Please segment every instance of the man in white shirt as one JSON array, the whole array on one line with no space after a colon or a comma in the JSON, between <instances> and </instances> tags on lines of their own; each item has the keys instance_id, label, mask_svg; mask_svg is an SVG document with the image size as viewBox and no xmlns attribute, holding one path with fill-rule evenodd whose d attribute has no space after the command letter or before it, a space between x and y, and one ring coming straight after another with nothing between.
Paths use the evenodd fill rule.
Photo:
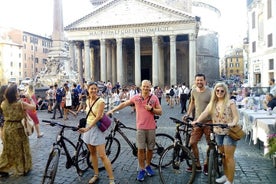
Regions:
<instances>
[{"instance_id":1,"label":"man in white shirt","mask_svg":"<svg viewBox=\"0 0 276 184\"><path fill-rule=\"evenodd\" d=\"M189 89L189 88L185 86L185 83L183 83L181 87L179 89L180 99L181 109L181 113L184 114L184 111L187 112L186 103L187 105L188 95L190 90Z\"/></svg>"}]
</instances>

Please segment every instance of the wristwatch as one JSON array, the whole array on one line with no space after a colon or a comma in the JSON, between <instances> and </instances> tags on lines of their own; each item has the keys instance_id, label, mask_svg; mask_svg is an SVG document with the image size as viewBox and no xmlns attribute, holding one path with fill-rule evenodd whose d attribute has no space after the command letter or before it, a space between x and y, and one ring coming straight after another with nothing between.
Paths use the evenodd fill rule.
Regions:
<instances>
[{"instance_id":1,"label":"wristwatch","mask_svg":"<svg viewBox=\"0 0 276 184\"><path fill-rule=\"evenodd\" d=\"M152 113L154 109L152 106L150 110Z\"/></svg>"}]
</instances>

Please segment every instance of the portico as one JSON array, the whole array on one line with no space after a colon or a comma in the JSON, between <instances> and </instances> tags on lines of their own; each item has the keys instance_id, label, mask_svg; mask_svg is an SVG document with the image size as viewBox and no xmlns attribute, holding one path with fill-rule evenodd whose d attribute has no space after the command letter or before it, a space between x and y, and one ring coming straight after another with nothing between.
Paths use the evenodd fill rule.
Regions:
<instances>
[{"instance_id":1,"label":"portico","mask_svg":"<svg viewBox=\"0 0 276 184\"><path fill-rule=\"evenodd\" d=\"M79 57L77 57L78 63L79 81L82 81L83 77L86 81L95 80L105 81L109 80L113 83L118 81L122 84L133 84L140 85L142 79L147 79L151 80L154 86L161 86L175 84L182 82L192 84L196 69L196 40L199 24L197 18L186 14L182 11L174 10L143 0L126 1L120 0L110 2L83 18L73 23L65 28L68 38L72 45L70 48L76 48ZM135 11L130 14L129 11L124 11L126 7ZM117 12L116 16L113 12Z\"/></svg>"}]
</instances>

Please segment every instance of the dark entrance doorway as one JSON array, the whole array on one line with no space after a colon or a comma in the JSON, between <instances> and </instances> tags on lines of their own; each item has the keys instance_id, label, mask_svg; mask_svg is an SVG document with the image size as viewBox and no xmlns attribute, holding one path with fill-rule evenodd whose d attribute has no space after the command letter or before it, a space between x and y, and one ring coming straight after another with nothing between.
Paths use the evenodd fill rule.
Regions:
<instances>
[{"instance_id":1,"label":"dark entrance doorway","mask_svg":"<svg viewBox=\"0 0 276 184\"><path fill-rule=\"evenodd\" d=\"M141 56L141 80L142 80L146 79L151 81L152 79L152 56L150 55L146 55L148 56Z\"/></svg>"}]
</instances>

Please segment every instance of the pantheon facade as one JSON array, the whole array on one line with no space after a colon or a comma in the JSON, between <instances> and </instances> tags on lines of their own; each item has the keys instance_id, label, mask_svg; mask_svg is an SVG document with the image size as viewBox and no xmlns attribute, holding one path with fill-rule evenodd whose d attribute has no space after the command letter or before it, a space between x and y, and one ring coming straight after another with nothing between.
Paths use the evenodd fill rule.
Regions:
<instances>
[{"instance_id":1,"label":"pantheon facade","mask_svg":"<svg viewBox=\"0 0 276 184\"><path fill-rule=\"evenodd\" d=\"M193 83L196 72L196 61L197 39L200 23L200 18L196 16L177 9L167 7L152 1L142 0L111 0L95 8L92 12L69 25L65 27L66 36L70 43L70 49L72 61L78 61L74 65L78 67L79 81L99 81L97 80L106 81L110 80L112 83L119 82L123 85L131 84L140 85L143 79L147 79L151 80L154 86L161 86L178 84L184 82L190 85Z\"/></svg>"}]
</instances>

